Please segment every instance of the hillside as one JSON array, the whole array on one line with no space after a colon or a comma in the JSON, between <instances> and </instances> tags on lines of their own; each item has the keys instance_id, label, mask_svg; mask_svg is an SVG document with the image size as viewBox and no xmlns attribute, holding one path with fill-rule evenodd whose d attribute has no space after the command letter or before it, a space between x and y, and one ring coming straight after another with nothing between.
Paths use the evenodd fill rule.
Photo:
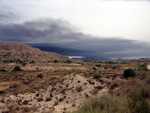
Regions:
<instances>
[{"instance_id":1,"label":"hillside","mask_svg":"<svg viewBox=\"0 0 150 113\"><path fill-rule=\"evenodd\" d=\"M42 62L52 61L56 60L63 61L68 59L68 57L57 54L52 52L47 52L39 50L41 49L34 48L31 46L25 44L19 43L0 43L0 56L1 60L16 60L20 59L18 60L33 61L31 60L38 61L44 61Z\"/></svg>"}]
</instances>

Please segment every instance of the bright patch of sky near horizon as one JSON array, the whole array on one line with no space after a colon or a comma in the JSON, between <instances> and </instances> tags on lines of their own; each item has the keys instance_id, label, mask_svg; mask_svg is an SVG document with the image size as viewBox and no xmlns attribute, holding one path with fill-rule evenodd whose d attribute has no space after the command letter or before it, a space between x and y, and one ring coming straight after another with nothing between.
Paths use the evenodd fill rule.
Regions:
<instances>
[{"instance_id":1,"label":"bright patch of sky near horizon","mask_svg":"<svg viewBox=\"0 0 150 113\"><path fill-rule=\"evenodd\" d=\"M139 1L123 1L115 0L117 1L111 0L108 1L104 0L51 0L28 0L24 1L20 0L0 0L0 7L2 7L2 11L11 11L15 13L21 17L22 21L26 21L33 20L40 18L53 18L65 20L69 22L82 32L96 36L105 37L105 38L109 37L120 37L120 38L136 40L142 41L146 41L150 42L150 1L143 0Z\"/></svg>"}]
</instances>

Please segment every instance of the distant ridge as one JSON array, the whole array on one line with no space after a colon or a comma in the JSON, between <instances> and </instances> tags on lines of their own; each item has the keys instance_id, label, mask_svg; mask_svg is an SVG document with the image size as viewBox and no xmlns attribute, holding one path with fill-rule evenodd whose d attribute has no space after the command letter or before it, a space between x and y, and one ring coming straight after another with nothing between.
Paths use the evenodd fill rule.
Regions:
<instances>
[{"instance_id":1,"label":"distant ridge","mask_svg":"<svg viewBox=\"0 0 150 113\"><path fill-rule=\"evenodd\" d=\"M52 61L56 60L63 61L70 59L66 56L60 55L56 53L50 52L41 51L41 50L37 48L33 48L33 47L26 44L20 43L0 43L0 59L3 60L13 60L13 59L15 60L16 59L28 61L33 61L31 60L42 62Z\"/></svg>"}]
</instances>

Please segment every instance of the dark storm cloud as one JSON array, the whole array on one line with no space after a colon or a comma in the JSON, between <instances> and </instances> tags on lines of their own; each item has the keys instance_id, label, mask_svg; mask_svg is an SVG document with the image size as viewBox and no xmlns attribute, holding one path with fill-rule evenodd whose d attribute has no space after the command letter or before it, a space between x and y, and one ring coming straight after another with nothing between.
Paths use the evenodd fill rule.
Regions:
<instances>
[{"instance_id":1,"label":"dark storm cloud","mask_svg":"<svg viewBox=\"0 0 150 113\"><path fill-rule=\"evenodd\" d=\"M59 20L55 20L49 19L50 20L46 20L36 21L26 22L22 24L17 24L1 25L0 28L0 33L1 41L12 41L12 39L15 43L15 41L28 42L50 42L48 43L55 42L61 42L69 40L69 41L72 40L77 39L82 37L82 33L80 33L74 32L74 28L70 28L69 26L70 26L67 22Z\"/></svg>"},{"instance_id":2,"label":"dark storm cloud","mask_svg":"<svg viewBox=\"0 0 150 113\"><path fill-rule=\"evenodd\" d=\"M12 12L5 11L1 10L0 13L0 24L4 24L15 21L19 19L19 16Z\"/></svg>"},{"instance_id":3,"label":"dark storm cloud","mask_svg":"<svg viewBox=\"0 0 150 113\"><path fill-rule=\"evenodd\" d=\"M104 37L96 37L89 35L84 34L80 32L75 28L67 22L66 21L51 19L47 19L49 20L42 20L26 22L21 24L11 24L5 25L7 24L1 24L0 27L0 41L5 42L18 42L29 43L34 46L40 48L44 50L56 52L66 55L70 55L83 56L87 57L88 56L98 56L111 58L118 57L125 57L123 58L130 57L144 57L150 56L150 54L148 51L150 47L148 44L131 40L110 37L109 39Z\"/></svg>"}]
</instances>

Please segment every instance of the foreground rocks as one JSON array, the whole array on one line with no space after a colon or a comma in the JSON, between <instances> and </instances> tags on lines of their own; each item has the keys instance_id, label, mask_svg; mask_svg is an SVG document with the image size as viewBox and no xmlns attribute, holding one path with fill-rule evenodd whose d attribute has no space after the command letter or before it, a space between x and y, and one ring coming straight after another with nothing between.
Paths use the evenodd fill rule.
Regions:
<instances>
[{"instance_id":1,"label":"foreground rocks","mask_svg":"<svg viewBox=\"0 0 150 113\"><path fill-rule=\"evenodd\" d=\"M12 109L11 110L15 109L15 111L17 106L19 110L20 110L26 107L30 108L32 110L37 113L44 113L52 111L56 113L56 112L61 113L66 111L70 111L81 107L84 101L91 97L95 97L96 96L100 97L105 93L109 91L109 89L107 88L105 83L101 84L101 82L91 78L86 78L81 74L69 74L71 75L67 75L62 78L48 87L46 91L42 89L34 93L19 94L15 96L16 95L12 95L5 97L1 97L0 102L1 100L1 104L5 106L5 104L10 111L9 105L13 105Z\"/></svg>"}]
</instances>

